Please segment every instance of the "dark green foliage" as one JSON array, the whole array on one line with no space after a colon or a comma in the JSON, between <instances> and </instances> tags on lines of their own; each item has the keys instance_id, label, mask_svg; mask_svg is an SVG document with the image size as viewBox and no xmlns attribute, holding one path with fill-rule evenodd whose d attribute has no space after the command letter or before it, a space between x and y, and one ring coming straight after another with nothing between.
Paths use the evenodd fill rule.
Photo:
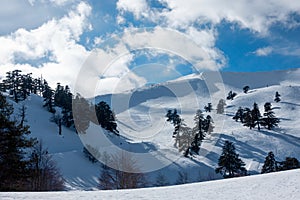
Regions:
<instances>
[{"instance_id":1,"label":"dark green foliage","mask_svg":"<svg viewBox=\"0 0 300 200\"><path fill-rule=\"evenodd\" d=\"M205 119L203 114L201 110L197 110L196 114L194 118L195 126L193 129L193 134L194 136L193 141L191 145L191 149L194 153L198 154L198 153L200 149L201 144L205 137L206 136L204 128L205 124Z\"/></svg>"},{"instance_id":2,"label":"dark green foliage","mask_svg":"<svg viewBox=\"0 0 300 200\"><path fill-rule=\"evenodd\" d=\"M269 152L266 158L265 157L264 165L263 165L261 173L263 174L264 173L268 173L277 171L277 166L274 154L272 153L274 152Z\"/></svg>"},{"instance_id":3,"label":"dark green foliage","mask_svg":"<svg viewBox=\"0 0 300 200\"><path fill-rule=\"evenodd\" d=\"M166 113L167 121L173 124L175 128L174 127L173 137L176 137L178 135L179 131L180 128L183 123L182 120L177 112L177 111L175 108L172 113L172 110L168 110L167 115Z\"/></svg>"},{"instance_id":4,"label":"dark green foliage","mask_svg":"<svg viewBox=\"0 0 300 200\"><path fill-rule=\"evenodd\" d=\"M225 144L224 144L222 153L218 161L218 166L215 171L216 173L220 173L225 178L230 178L238 176L243 176L247 174L247 172L245 168L244 169L245 164L239 157L239 156L235 151L235 147L232 142L226 141L225 140Z\"/></svg>"},{"instance_id":5,"label":"dark green foliage","mask_svg":"<svg viewBox=\"0 0 300 200\"><path fill-rule=\"evenodd\" d=\"M236 113L234 117L232 118L236 120L234 121L236 121L240 120L242 124L243 122L244 124L244 109L241 107L240 106Z\"/></svg>"},{"instance_id":6,"label":"dark green foliage","mask_svg":"<svg viewBox=\"0 0 300 200\"><path fill-rule=\"evenodd\" d=\"M205 112L211 112L212 108L212 104L210 103L207 104L209 105L205 106L204 107Z\"/></svg>"},{"instance_id":7,"label":"dark green foliage","mask_svg":"<svg viewBox=\"0 0 300 200\"><path fill-rule=\"evenodd\" d=\"M296 158L292 157L286 157L285 161L281 162L279 162L279 165L278 170L281 171L295 169L300 168L300 164L298 160Z\"/></svg>"},{"instance_id":8,"label":"dark green foliage","mask_svg":"<svg viewBox=\"0 0 300 200\"><path fill-rule=\"evenodd\" d=\"M244 85L243 90L245 94L248 93L248 92L250 88L249 86L245 86Z\"/></svg>"},{"instance_id":9,"label":"dark green foliage","mask_svg":"<svg viewBox=\"0 0 300 200\"><path fill-rule=\"evenodd\" d=\"M258 128L258 130L260 130L261 118L261 116L257 103L254 103L253 108L251 112L253 124L253 127L257 126Z\"/></svg>"},{"instance_id":10,"label":"dark green foliage","mask_svg":"<svg viewBox=\"0 0 300 200\"><path fill-rule=\"evenodd\" d=\"M227 100L233 100L234 98L237 94L237 93L231 91L228 93Z\"/></svg>"},{"instance_id":11,"label":"dark green foliage","mask_svg":"<svg viewBox=\"0 0 300 200\"><path fill-rule=\"evenodd\" d=\"M220 99L217 106L217 114L223 114L224 112L224 108L226 105L226 103L224 99Z\"/></svg>"},{"instance_id":12,"label":"dark green foliage","mask_svg":"<svg viewBox=\"0 0 300 200\"><path fill-rule=\"evenodd\" d=\"M264 116L261 120L261 124L266 127L270 130L276 126L278 126L278 124L280 121L279 119L275 117L274 112L273 112L271 103L268 103L268 102L264 105L265 111Z\"/></svg>"},{"instance_id":13,"label":"dark green foliage","mask_svg":"<svg viewBox=\"0 0 300 200\"><path fill-rule=\"evenodd\" d=\"M280 95L281 96L276 90L275 97L274 101L278 103L279 102L281 101Z\"/></svg>"},{"instance_id":14,"label":"dark green foliage","mask_svg":"<svg viewBox=\"0 0 300 200\"><path fill-rule=\"evenodd\" d=\"M46 107L49 112L54 113L55 113L54 104L54 92L50 87L46 81L45 80L44 85L43 97L44 99L44 105L42 106Z\"/></svg>"},{"instance_id":15,"label":"dark green foliage","mask_svg":"<svg viewBox=\"0 0 300 200\"><path fill-rule=\"evenodd\" d=\"M76 131L79 133L86 133L87 128L88 129L90 121L91 121L91 107L88 101L84 98L79 95L78 93L73 101L73 116L74 118ZM94 119L95 123L96 123L97 119ZM96 117L97 116L93 117L96 118ZM94 107L93 108L94 110Z\"/></svg>"},{"instance_id":16,"label":"dark green foliage","mask_svg":"<svg viewBox=\"0 0 300 200\"><path fill-rule=\"evenodd\" d=\"M6 98L0 93L0 170L0 191L24 190L28 176L28 170L27 166L29 161L26 156L27 150L32 147L35 142L35 140L27 136L30 132L28 126L22 126L16 121L11 119L11 115L13 112L13 107L7 103Z\"/></svg>"},{"instance_id":17,"label":"dark green foliage","mask_svg":"<svg viewBox=\"0 0 300 200\"><path fill-rule=\"evenodd\" d=\"M254 121L253 123L252 113L250 109L248 108L244 108L243 117L243 122L244 126L246 126L250 128L251 130L254 126Z\"/></svg>"},{"instance_id":18,"label":"dark green foliage","mask_svg":"<svg viewBox=\"0 0 300 200\"><path fill-rule=\"evenodd\" d=\"M117 124L115 120L115 116L113 112L112 112L110 107L106 102L102 101L95 105L95 110L98 121L102 128L103 128L109 131L118 135L119 131L117 129Z\"/></svg>"}]
</instances>

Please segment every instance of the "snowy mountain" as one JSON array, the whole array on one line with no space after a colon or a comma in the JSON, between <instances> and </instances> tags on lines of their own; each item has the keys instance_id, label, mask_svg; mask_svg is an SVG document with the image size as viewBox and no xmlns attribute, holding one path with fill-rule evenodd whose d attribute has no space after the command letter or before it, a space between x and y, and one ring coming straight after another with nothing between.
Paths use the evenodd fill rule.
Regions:
<instances>
[{"instance_id":1,"label":"snowy mountain","mask_svg":"<svg viewBox=\"0 0 300 200\"><path fill-rule=\"evenodd\" d=\"M149 186L154 186L158 174L164 174L170 185L175 184L178 178L178 172L183 172L187 174L187 182L189 183L223 178L214 172L225 141L229 140L236 146L237 152L246 164L246 168L250 174L259 174L268 151L273 151L277 160L284 160L286 156L300 158L300 103L300 69L296 70L267 72L245 73L223 72L219 74L215 72L205 72L201 74L193 74L179 79L156 85L148 86L124 93L99 96L95 98L94 102L105 101L110 104L116 114L118 126L121 137L110 136L106 139L119 148L138 154L138 163L142 170L150 173L146 174ZM98 180L100 173L100 164L91 162L84 156L82 141L98 149L101 153L110 151L110 147L104 147L105 138L96 131L94 136L76 134L74 130L63 127L62 135L58 135L58 128L56 124L48 120L53 116L43 108L43 98L31 94L28 99L23 102L27 109L27 124L30 125L31 136L43 141L49 152L57 163L65 179L68 190L97 190ZM177 109L187 125L193 128L194 124L193 119L197 109L201 109L211 101L214 110L210 113L204 113L212 116L215 127L213 133L207 136L201 146L199 155L192 158L185 158L174 145L172 135L174 127L164 118L168 109ZM196 192L208 198L221 198L222 193L205 193L205 191L221 190L233 194L250 185L253 190L261 185L270 184L270 190L275 190L276 185L282 178L289 181L283 187L281 195L300 190L299 186L290 186L300 175L299 171L287 172L262 176L228 180L172 187L166 187L166 191L178 190L182 188L192 192L198 187L204 187ZM276 116L281 120L278 127L272 130L263 129L259 131L255 128L251 130L240 123L234 121L232 117L240 106L252 108L255 101L263 114L265 102L271 102ZM112 192L84 193L86 198L107 197L111 196L116 199L144 195L144 191L149 193L149 198L155 193L164 193L164 189L154 189L150 188L137 191L116 193ZM216 107L219 100L225 98L230 89L238 94L232 101L227 100L225 114L216 114ZM276 91L280 92L282 101L278 103L274 102L274 96ZM254 195L266 195L265 190L261 188ZM246 95L242 89L246 85L251 86L249 91ZM42 196L29 194L28 198L45 198ZM0 196L9 199L11 194L2 193ZM249 187L244 194L236 194L247 196L250 192ZM23 104L14 104L15 110ZM53 194L46 197L53 198L57 195ZM67 196L70 194L60 193L59 195ZM105 136L110 135L102 130ZM79 195L75 192L69 195ZM270 191L270 195L276 195ZM268 197L260 199L272 199Z\"/></svg>"}]
</instances>

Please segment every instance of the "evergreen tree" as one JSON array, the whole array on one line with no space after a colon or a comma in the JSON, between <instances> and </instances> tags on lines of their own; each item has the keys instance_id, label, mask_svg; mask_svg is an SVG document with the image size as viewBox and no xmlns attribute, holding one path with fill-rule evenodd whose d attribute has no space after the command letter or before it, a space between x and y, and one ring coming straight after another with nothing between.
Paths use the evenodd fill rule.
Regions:
<instances>
[{"instance_id":1,"label":"evergreen tree","mask_svg":"<svg viewBox=\"0 0 300 200\"><path fill-rule=\"evenodd\" d=\"M212 104L210 103L207 104L209 105L205 106L204 107L205 112L211 112L212 108Z\"/></svg>"},{"instance_id":2,"label":"evergreen tree","mask_svg":"<svg viewBox=\"0 0 300 200\"><path fill-rule=\"evenodd\" d=\"M250 129L254 128L254 123L251 110L249 109L251 108L246 108L248 107L244 108L243 117L243 122L244 126L246 126L250 128Z\"/></svg>"},{"instance_id":3,"label":"evergreen tree","mask_svg":"<svg viewBox=\"0 0 300 200\"><path fill-rule=\"evenodd\" d=\"M28 126L21 126L17 121L11 120L11 116L13 112L13 108L12 105L8 104L5 97L0 93L0 170L0 191L24 190L28 177L28 160L26 154L35 142L35 140L27 136L30 132Z\"/></svg>"},{"instance_id":4,"label":"evergreen tree","mask_svg":"<svg viewBox=\"0 0 300 200\"><path fill-rule=\"evenodd\" d=\"M213 124L213 120L211 116L209 115L207 115L206 118L203 123L203 129L207 134L211 134L212 133L214 128Z\"/></svg>"},{"instance_id":5,"label":"evergreen tree","mask_svg":"<svg viewBox=\"0 0 300 200\"><path fill-rule=\"evenodd\" d=\"M249 86L244 86L243 89L244 93L247 94L250 88Z\"/></svg>"},{"instance_id":6,"label":"evergreen tree","mask_svg":"<svg viewBox=\"0 0 300 200\"><path fill-rule=\"evenodd\" d=\"M226 103L224 99L220 99L218 104L217 107L217 114L223 114L224 112L224 108L226 105Z\"/></svg>"},{"instance_id":7,"label":"evergreen tree","mask_svg":"<svg viewBox=\"0 0 300 200\"><path fill-rule=\"evenodd\" d=\"M263 174L264 173L268 173L277 171L277 166L276 162L275 157L272 151L271 152L270 151L265 159L264 164L265 165L263 165L261 173Z\"/></svg>"},{"instance_id":8,"label":"evergreen tree","mask_svg":"<svg viewBox=\"0 0 300 200\"><path fill-rule=\"evenodd\" d=\"M193 133L194 139L191 145L191 149L194 153L198 154L198 153L200 149L201 144L205 137L206 136L204 128L205 119L203 114L201 110L199 108L199 111L198 109L194 118L195 127L193 129Z\"/></svg>"},{"instance_id":9,"label":"evergreen tree","mask_svg":"<svg viewBox=\"0 0 300 200\"><path fill-rule=\"evenodd\" d=\"M261 121L261 124L266 127L270 130L274 127L277 126L280 121L279 119L275 117L274 112L273 112L271 103L268 102L264 105L265 109L265 113L263 114L264 116Z\"/></svg>"},{"instance_id":10,"label":"evergreen tree","mask_svg":"<svg viewBox=\"0 0 300 200\"><path fill-rule=\"evenodd\" d=\"M278 103L279 102L281 101L280 95L281 96L276 90L275 97L274 101Z\"/></svg>"},{"instance_id":11,"label":"evergreen tree","mask_svg":"<svg viewBox=\"0 0 300 200\"><path fill-rule=\"evenodd\" d=\"M176 138L179 132L180 128L183 124L183 120L180 118L179 114L178 114L176 109L174 109L172 113L172 110L168 110L167 115L166 113L167 121L173 124L174 126L174 128L173 137Z\"/></svg>"},{"instance_id":12,"label":"evergreen tree","mask_svg":"<svg viewBox=\"0 0 300 200\"><path fill-rule=\"evenodd\" d=\"M54 113L55 113L54 104L54 93L52 89L50 87L46 81L44 83L44 90L42 96L43 94L44 101L44 105L42 106L46 107L49 112Z\"/></svg>"},{"instance_id":13,"label":"evergreen tree","mask_svg":"<svg viewBox=\"0 0 300 200\"><path fill-rule=\"evenodd\" d=\"M79 94L78 93L73 101L73 114L75 125L76 130L78 133L82 133L85 134L89 126L91 120L95 122L93 123L97 123L97 119L91 119L91 110L96 108L94 106L92 109L88 101ZM97 116L93 117L96 118L96 117Z\"/></svg>"},{"instance_id":14,"label":"evergreen tree","mask_svg":"<svg viewBox=\"0 0 300 200\"><path fill-rule=\"evenodd\" d=\"M261 116L257 103L254 103L253 108L251 112L253 124L253 126L254 128L257 124L258 130L260 130L261 118Z\"/></svg>"},{"instance_id":15,"label":"evergreen tree","mask_svg":"<svg viewBox=\"0 0 300 200\"><path fill-rule=\"evenodd\" d=\"M300 163L296 158L292 157L286 157L285 161L281 162L279 167L279 171L289 170L294 169L300 168Z\"/></svg>"},{"instance_id":16,"label":"evergreen tree","mask_svg":"<svg viewBox=\"0 0 300 200\"><path fill-rule=\"evenodd\" d=\"M226 141L225 140L225 144L224 144L222 153L218 161L218 166L215 171L216 173L220 173L225 178L233 178L231 177L246 175L247 172L245 168L244 169L245 164L239 157L239 156L235 151L235 147L232 142Z\"/></svg>"},{"instance_id":17,"label":"evergreen tree","mask_svg":"<svg viewBox=\"0 0 300 200\"><path fill-rule=\"evenodd\" d=\"M117 129L117 124L115 120L115 116L113 112L111 111L110 107L106 102L102 101L95 106L96 115L98 120L98 121L102 128L103 128L117 135L118 135L119 131Z\"/></svg>"},{"instance_id":18,"label":"evergreen tree","mask_svg":"<svg viewBox=\"0 0 300 200\"><path fill-rule=\"evenodd\" d=\"M240 106L236 113L234 117L232 118L235 119L236 123L239 119L241 122L242 123L244 123L244 119L243 121L244 117L243 119L244 115L244 109L241 107Z\"/></svg>"},{"instance_id":19,"label":"evergreen tree","mask_svg":"<svg viewBox=\"0 0 300 200\"><path fill-rule=\"evenodd\" d=\"M237 93L231 91L228 93L227 100L233 100L234 98L237 94Z\"/></svg>"}]
</instances>

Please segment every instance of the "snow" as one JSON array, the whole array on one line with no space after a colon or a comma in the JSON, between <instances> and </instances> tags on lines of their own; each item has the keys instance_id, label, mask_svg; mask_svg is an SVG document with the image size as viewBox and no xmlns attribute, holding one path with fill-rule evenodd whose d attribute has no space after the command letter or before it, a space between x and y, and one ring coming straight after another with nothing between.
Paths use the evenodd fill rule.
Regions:
<instances>
[{"instance_id":1,"label":"snow","mask_svg":"<svg viewBox=\"0 0 300 200\"><path fill-rule=\"evenodd\" d=\"M89 199L123 199L128 198L139 199L180 199L186 194L192 199L228 199L230 194L235 196L231 199L241 198L248 199L298 199L300 190L296 183L300 175L299 171L286 172L221 181L215 181L177 186L158 188L148 188L139 190L82 192L76 190L97 190L97 180L100 174L100 164L90 162L84 155L82 151L83 147L82 141L99 149L102 153L106 151L110 152L114 145L118 149L125 150L136 153L140 166L151 172L146 174L150 186L155 185L155 179L159 173L163 173L171 184L175 183L179 171L187 172L189 183L223 178L214 172L225 141L229 140L233 142L241 158L246 164L246 168L251 175L260 173L265 157L269 151L273 151L277 160L284 160L286 156L295 157L300 161L300 102L300 68L296 70L269 72L243 73L221 72L222 79L216 79L217 74L213 72L205 72L201 74L194 74L169 82L142 88L135 91L119 94L100 96L96 97L95 102L103 100L111 105L117 116L118 128L122 137L114 137L93 124L89 127L98 131L88 135L77 135L74 130L63 127L62 136L58 135L58 128L56 124L48 121L53 116L42 107L43 101L41 97L32 94L24 103L27 108L27 122L30 126L31 136L42 140L57 163L66 182L67 190L74 190L70 192L52 193L0 193L0 199L18 199L57 198L58 194L61 198L74 199L82 197ZM220 98L225 98L229 90L239 93L233 101L226 101L227 105L224 115L216 114L216 109L209 113L213 118L215 127L214 132L206 137L201 147L200 154L192 159L185 158L175 147L172 138L173 126L166 121L165 115L168 109L177 109L187 125L193 128L193 119L197 109L201 109L211 101L215 109ZM281 121L278 127L273 130L250 130L239 122L235 122L232 118L239 106L252 108L254 102L258 103L261 113L263 113L263 104L271 101L275 114ZM276 90L280 93L282 101L277 104L273 101ZM245 85L250 85L249 94L244 94L242 89ZM23 104L14 104L15 110ZM108 146L105 142L110 142Z\"/></svg>"},{"instance_id":2,"label":"snow","mask_svg":"<svg viewBox=\"0 0 300 200\"><path fill-rule=\"evenodd\" d=\"M296 200L300 199L300 188L299 184L300 176L300 170L289 170L291 171L280 172L261 175L230 179L189 184L173 186L150 188L126 190L96 191L82 191L60 192L21 193L0 193L1 200L7 200L28 199L32 200L47 199L56 199L58 198L66 200L85 199L93 200L100 199L106 199L129 200L127 199L138 200L142 199L145 200L176 200L187 199L191 200L195 199L199 200L214 199L232 200L236 199L251 200L281 200L283 199Z\"/></svg>"}]
</instances>

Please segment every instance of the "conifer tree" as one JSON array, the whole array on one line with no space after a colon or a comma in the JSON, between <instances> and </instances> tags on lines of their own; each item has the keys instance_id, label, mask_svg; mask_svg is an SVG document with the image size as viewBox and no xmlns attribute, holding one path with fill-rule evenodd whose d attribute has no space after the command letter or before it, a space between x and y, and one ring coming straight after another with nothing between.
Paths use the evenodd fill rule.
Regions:
<instances>
[{"instance_id":1,"label":"conifer tree","mask_svg":"<svg viewBox=\"0 0 300 200\"><path fill-rule=\"evenodd\" d=\"M224 112L224 108L226 105L226 103L224 99L220 99L217 106L217 114L223 114Z\"/></svg>"},{"instance_id":2,"label":"conifer tree","mask_svg":"<svg viewBox=\"0 0 300 200\"><path fill-rule=\"evenodd\" d=\"M265 109L265 113L263 114L264 116L261 121L262 125L266 127L268 127L266 128L270 130L274 127L279 125L277 124L281 121L279 119L275 117L274 112L273 112L271 103L268 102L264 105Z\"/></svg>"},{"instance_id":3,"label":"conifer tree","mask_svg":"<svg viewBox=\"0 0 300 200\"><path fill-rule=\"evenodd\" d=\"M96 115L99 123L101 126L103 128L117 135L118 135L119 131L117 129L117 125L116 121L115 116L110 107L106 102L102 101L95 105L95 107Z\"/></svg>"},{"instance_id":4,"label":"conifer tree","mask_svg":"<svg viewBox=\"0 0 300 200\"><path fill-rule=\"evenodd\" d=\"M257 124L258 130L260 130L261 118L261 116L257 103L254 103L253 108L251 112L253 124L253 126L254 128Z\"/></svg>"},{"instance_id":5,"label":"conifer tree","mask_svg":"<svg viewBox=\"0 0 300 200\"><path fill-rule=\"evenodd\" d=\"M244 107L243 118L243 122L244 126L246 126L250 128L250 129L254 128L254 123L252 115L251 109L246 107L245 109Z\"/></svg>"},{"instance_id":6,"label":"conifer tree","mask_svg":"<svg viewBox=\"0 0 300 200\"><path fill-rule=\"evenodd\" d=\"M199 111L198 109L194 118L194 121L195 125L193 129L193 133L194 139L191 145L191 149L194 153L198 154L198 153L200 149L201 144L205 137L206 136L204 128L205 119L203 114L201 110L199 108Z\"/></svg>"},{"instance_id":7,"label":"conifer tree","mask_svg":"<svg viewBox=\"0 0 300 200\"><path fill-rule=\"evenodd\" d=\"M265 159L264 164L265 165L263 165L261 173L263 174L264 173L268 173L277 171L277 167L275 157L272 151L271 152L270 151Z\"/></svg>"},{"instance_id":8,"label":"conifer tree","mask_svg":"<svg viewBox=\"0 0 300 200\"><path fill-rule=\"evenodd\" d=\"M278 92L279 91L276 91L275 96L275 97L274 101L278 103L279 102L281 101L280 95L281 96Z\"/></svg>"},{"instance_id":9,"label":"conifer tree","mask_svg":"<svg viewBox=\"0 0 300 200\"><path fill-rule=\"evenodd\" d=\"M243 89L244 93L247 94L250 88L248 85L246 86L244 86Z\"/></svg>"},{"instance_id":10,"label":"conifer tree","mask_svg":"<svg viewBox=\"0 0 300 200\"><path fill-rule=\"evenodd\" d=\"M0 93L0 170L0 191L24 190L26 185L28 170L27 166L29 161L26 155L28 151L33 145L36 141L34 139L27 137L30 133L28 126L21 126L16 120L11 120L11 116L13 112L13 108L12 105L8 104L5 97Z\"/></svg>"},{"instance_id":11,"label":"conifer tree","mask_svg":"<svg viewBox=\"0 0 300 200\"><path fill-rule=\"evenodd\" d=\"M44 90L42 96L43 94L44 101L44 105L42 106L46 107L49 112L54 113L55 113L54 104L54 93L52 89L50 87L46 81L44 83Z\"/></svg>"},{"instance_id":12,"label":"conifer tree","mask_svg":"<svg viewBox=\"0 0 300 200\"><path fill-rule=\"evenodd\" d=\"M231 177L246 175L247 172L245 168L244 169L245 164L239 157L235 150L235 147L232 142L226 141L225 140L225 144L224 144L222 153L218 161L218 166L215 171L216 173L220 173L225 178L233 178Z\"/></svg>"},{"instance_id":13,"label":"conifer tree","mask_svg":"<svg viewBox=\"0 0 300 200\"><path fill-rule=\"evenodd\" d=\"M236 123L239 119L241 122L242 123L244 123L243 116L244 118L244 109L241 107L240 106L236 113L234 117L232 118L235 119Z\"/></svg>"},{"instance_id":14,"label":"conifer tree","mask_svg":"<svg viewBox=\"0 0 300 200\"><path fill-rule=\"evenodd\" d=\"M233 100L234 98L237 94L237 93L231 91L228 93L227 100Z\"/></svg>"},{"instance_id":15,"label":"conifer tree","mask_svg":"<svg viewBox=\"0 0 300 200\"><path fill-rule=\"evenodd\" d=\"M210 103L207 104L209 105L205 106L204 107L205 112L211 112L212 108L212 104Z\"/></svg>"}]
</instances>

